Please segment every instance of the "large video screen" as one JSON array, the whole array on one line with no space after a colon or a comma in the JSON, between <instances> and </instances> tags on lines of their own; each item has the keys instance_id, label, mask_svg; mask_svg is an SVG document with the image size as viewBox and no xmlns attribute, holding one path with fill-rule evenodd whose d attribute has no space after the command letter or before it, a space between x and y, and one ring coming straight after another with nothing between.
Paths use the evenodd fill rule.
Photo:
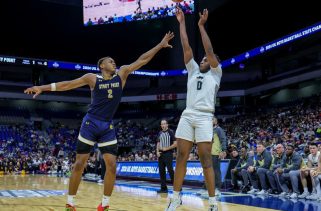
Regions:
<instances>
[{"instance_id":1,"label":"large video screen","mask_svg":"<svg viewBox=\"0 0 321 211\"><path fill-rule=\"evenodd\" d=\"M194 14L194 0L187 0L180 3L175 3L171 0L83 0L84 20L85 26L88 26L102 24L108 24L126 22L145 20L161 18L167 17L175 15L175 9L178 5L182 9L185 14Z\"/></svg>"}]
</instances>

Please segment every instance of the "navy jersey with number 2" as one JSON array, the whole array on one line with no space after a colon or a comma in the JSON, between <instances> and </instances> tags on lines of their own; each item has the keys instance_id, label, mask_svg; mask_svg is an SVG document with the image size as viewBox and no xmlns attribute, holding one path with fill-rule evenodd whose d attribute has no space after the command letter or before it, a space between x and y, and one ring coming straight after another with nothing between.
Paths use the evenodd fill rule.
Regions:
<instances>
[{"instance_id":1,"label":"navy jersey with number 2","mask_svg":"<svg viewBox=\"0 0 321 211\"><path fill-rule=\"evenodd\" d=\"M111 79L107 80L103 79L103 77L99 75L96 76L96 83L94 88L91 94L91 103L89 107L88 111L83 120L78 138L81 141L85 143L93 146L97 142L99 147L117 144L117 140L116 138L115 131L112 120L120 102L122 94L122 83L121 79L119 75L115 74Z\"/></svg>"}]
</instances>

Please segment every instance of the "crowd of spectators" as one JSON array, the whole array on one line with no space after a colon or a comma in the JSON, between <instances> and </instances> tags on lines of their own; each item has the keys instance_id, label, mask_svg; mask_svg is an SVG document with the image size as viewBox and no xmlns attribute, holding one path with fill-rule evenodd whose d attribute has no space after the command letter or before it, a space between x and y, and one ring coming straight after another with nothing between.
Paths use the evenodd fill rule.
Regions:
<instances>
[{"instance_id":1,"label":"crowd of spectators","mask_svg":"<svg viewBox=\"0 0 321 211\"><path fill-rule=\"evenodd\" d=\"M226 120L222 122L221 127L226 130L229 143L229 149L231 153L233 149L240 149L241 146L245 146L249 149L255 151L257 142L260 141L270 150L274 148L278 144L286 145L290 143L294 145L296 151L303 155L309 153L308 144L313 141L319 142L321 135L321 104L320 106L321 96L316 96L314 97L289 103L278 107L259 108L257 111Z\"/></svg>"},{"instance_id":2,"label":"crowd of spectators","mask_svg":"<svg viewBox=\"0 0 321 211\"><path fill-rule=\"evenodd\" d=\"M105 15L104 17L100 17L89 18L85 25L89 26L92 25L106 24L123 22L127 22L143 20L147 20L168 17L173 16L175 15L176 7L180 7L185 14L192 14L194 10L194 1L183 1L183 2L175 4L167 5L163 7L154 7L148 8L148 10L144 12L141 8L137 8L133 13L126 16L119 16L116 14ZM99 7L105 5L105 4L101 3L103 4L98 4L94 6L92 5L88 5L87 8L90 8L90 6L95 7Z\"/></svg>"},{"instance_id":3,"label":"crowd of spectators","mask_svg":"<svg viewBox=\"0 0 321 211\"><path fill-rule=\"evenodd\" d=\"M23 172L28 173L42 173L42 174L62 172L68 173L70 171L70 167L74 160L75 150L74 141L78 135L76 130L70 130L60 125L56 125L45 130L38 129L37 127L29 125L15 125L11 126L3 125L0 128L0 171L11 174L15 174Z\"/></svg>"},{"instance_id":4,"label":"crowd of spectators","mask_svg":"<svg viewBox=\"0 0 321 211\"><path fill-rule=\"evenodd\" d=\"M321 117L320 96L316 96L311 98L276 107L261 107L254 112L241 114L233 118L225 119L221 120L220 126L227 132L228 146L227 158L238 160L241 146L246 146L252 154L256 154L256 142L262 142L269 151L274 150L277 144L281 144L286 145L290 143L294 145L296 151L305 158L309 153L308 143L313 142L319 142L321 135ZM23 171L31 173L50 173L57 172L58 169L62 169L66 173L70 172L75 156L75 151L78 134L78 131L59 124L56 124L44 130L30 125L18 125L10 126L6 125L0 126L0 172L4 171L7 173L17 173ZM152 161L157 160L156 151L156 139L160 128L150 128L133 120L118 121L115 125L118 140L119 152L118 161ZM198 160L197 150L195 145L189 157L189 160ZM173 125L177 124L179 117L170 123ZM176 154L174 151L174 159Z\"/></svg>"}]
</instances>

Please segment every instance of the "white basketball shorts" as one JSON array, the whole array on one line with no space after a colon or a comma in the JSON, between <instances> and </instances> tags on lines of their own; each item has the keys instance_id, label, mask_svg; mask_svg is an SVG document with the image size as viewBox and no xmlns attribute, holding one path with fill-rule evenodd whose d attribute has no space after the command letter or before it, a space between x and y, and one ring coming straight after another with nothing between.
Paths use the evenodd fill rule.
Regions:
<instances>
[{"instance_id":1,"label":"white basketball shorts","mask_svg":"<svg viewBox=\"0 0 321 211\"><path fill-rule=\"evenodd\" d=\"M175 136L178 138L198 143L199 142L212 142L213 134L213 114L211 113L202 112L193 110L187 110L186 108L182 114L177 128Z\"/></svg>"}]
</instances>

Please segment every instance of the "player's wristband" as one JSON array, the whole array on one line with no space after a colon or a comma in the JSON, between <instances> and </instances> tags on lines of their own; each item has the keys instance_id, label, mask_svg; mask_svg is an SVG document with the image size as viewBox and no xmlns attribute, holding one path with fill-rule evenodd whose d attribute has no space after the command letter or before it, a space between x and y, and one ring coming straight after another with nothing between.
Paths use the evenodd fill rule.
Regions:
<instances>
[{"instance_id":1,"label":"player's wristband","mask_svg":"<svg viewBox=\"0 0 321 211\"><path fill-rule=\"evenodd\" d=\"M56 91L56 83L51 83L51 91Z\"/></svg>"}]
</instances>

